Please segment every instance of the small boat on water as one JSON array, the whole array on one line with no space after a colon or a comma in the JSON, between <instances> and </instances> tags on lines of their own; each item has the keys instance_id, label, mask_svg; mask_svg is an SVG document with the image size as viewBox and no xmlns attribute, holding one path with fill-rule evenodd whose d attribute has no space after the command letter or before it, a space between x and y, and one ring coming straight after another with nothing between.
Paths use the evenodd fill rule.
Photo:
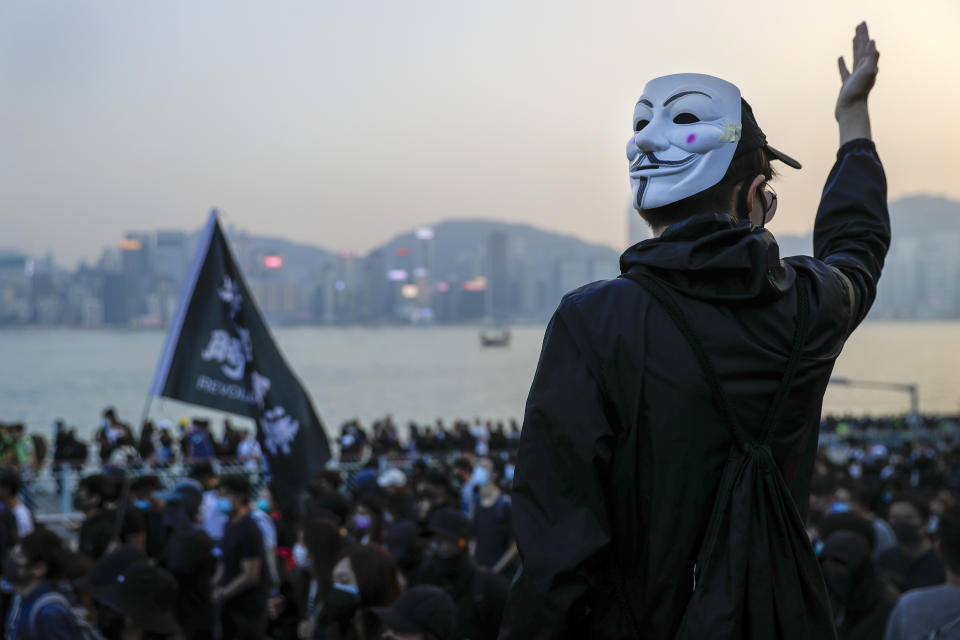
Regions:
<instances>
[{"instance_id":1,"label":"small boat on water","mask_svg":"<svg viewBox=\"0 0 960 640\"><path fill-rule=\"evenodd\" d=\"M484 347L504 347L509 346L510 340L510 331L505 329L498 332L493 332L481 331L480 336L481 345Z\"/></svg>"}]
</instances>

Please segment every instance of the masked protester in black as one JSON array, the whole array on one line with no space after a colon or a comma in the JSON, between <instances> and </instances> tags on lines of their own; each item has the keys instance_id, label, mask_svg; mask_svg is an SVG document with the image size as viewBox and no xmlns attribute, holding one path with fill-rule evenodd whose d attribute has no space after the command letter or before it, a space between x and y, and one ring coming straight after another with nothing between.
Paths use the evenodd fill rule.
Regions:
<instances>
[{"instance_id":1,"label":"masked protester in black","mask_svg":"<svg viewBox=\"0 0 960 640\"><path fill-rule=\"evenodd\" d=\"M195 480L188 479L179 481L169 492L160 495L166 502L164 518L170 530L162 561L163 566L172 574L178 585L175 611L186 640L196 640L212 637L214 626L214 610L209 585L213 576L216 564L213 554L213 542L196 520L203 493L203 486Z\"/></svg>"},{"instance_id":2,"label":"masked protester in black","mask_svg":"<svg viewBox=\"0 0 960 640\"><path fill-rule=\"evenodd\" d=\"M868 640L882 638L888 617L896 602L896 593L879 575L872 560L869 542L862 535L849 531L839 531L830 535L824 544L820 559L825 581L832 600L838 640Z\"/></svg>"},{"instance_id":3,"label":"masked protester in black","mask_svg":"<svg viewBox=\"0 0 960 640\"><path fill-rule=\"evenodd\" d=\"M926 532L930 519L929 505L919 496L907 494L895 497L889 507L888 518L897 538L897 545L879 555L877 563L899 590L905 591L942 584L946 579L943 563L931 540L927 537Z\"/></svg>"},{"instance_id":4,"label":"masked protester in black","mask_svg":"<svg viewBox=\"0 0 960 640\"><path fill-rule=\"evenodd\" d=\"M333 567L332 576L332 587L328 592L317 622L318 631L325 630L327 640L346 640L376 637L377 618L365 614L365 610L371 607L388 607L400 594L396 565L388 552L377 544L364 546L353 546L344 553ZM315 632L314 637L324 637Z\"/></svg>"},{"instance_id":5,"label":"masked protester in black","mask_svg":"<svg viewBox=\"0 0 960 640\"><path fill-rule=\"evenodd\" d=\"M870 133L866 100L876 74L876 50L864 23L856 29L854 74L842 73L837 108L841 145L814 223L814 256L781 257L776 239L764 226L776 212L772 160L797 167L769 145L747 103L729 85L676 76L656 79L635 106L633 136L627 144L636 207L657 236L630 247L620 258L621 277L585 285L565 295L547 328L537 370L527 400L511 498L514 528L523 566L512 581L501 640L638 637L665 640L702 623L701 638L824 638L831 632L828 596L803 528L816 453L822 401L836 357L871 306L890 238L885 176ZM719 163L714 185L683 193L713 160L684 150L718 114L717 103L728 104L730 111L730 163ZM748 530L758 534L751 544L723 545ZM760 512L737 528L729 514ZM739 458L752 472L734 475ZM688 170L692 180L677 178ZM784 562L768 561L776 553Z\"/></svg>"},{"instance_id":6,"label":"masked protester in black","mask_svg":"<svg viewBox=\"0 0 960 640\"><path fill-rule=\"evenodd\" d=\"M496 638L506 602L509 582L503 577L476 565L470 556L468 541L471 527L469 521L457 509L445 508L435 513L430 521L430 530L433 538L417 580L416 584L430 584L442 587L456 603L454 639L492 640Z\"/></svg>"}]
</instances>

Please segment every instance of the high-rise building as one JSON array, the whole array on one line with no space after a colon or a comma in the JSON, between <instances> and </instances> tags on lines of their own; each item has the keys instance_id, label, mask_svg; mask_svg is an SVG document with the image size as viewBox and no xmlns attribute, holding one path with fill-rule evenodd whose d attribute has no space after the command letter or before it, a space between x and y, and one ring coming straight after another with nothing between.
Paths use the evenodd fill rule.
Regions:
<instances>
[{"instance_id":1,"label":"high-rise building","mask_svg":"<svg viewBox=\"0 0 960 640\"><path fill-rule=\"evenodd\" d=\"M150 263L150 245L151 239L148 234L129 232L120 243L122 276L123 274L126 300L126 315L128 320L134 320L147 313L147 299L152 286L152 271Z\"/></svg>"},{"instance_id":2,"label":"high-rise building","mask_svg":"<svg viewBox=\"0 0 960 640\"><path fill-rule=\"evenodd\" d=\"M173 287L174 291L178 291L185 280L190 261L187 249L187 233L180 231L157 231L155 247L153 255L153 272L158 279L167 280Z\"/></svg>"},{"instance_id":3,"label":"high-rise building","mask_svg":"<svg viewBox=\"0 0 960 640\"><path fill-rule=\"evenodd\" d=\"M509 303L510 299L508 239L504 231L495 231L490 233L487 244L488 276L488 283L486 301L486 315L496 322L504 322L508 320L510 313Z\"/></svg>"},{"instance_id":4,"label":"high-rise building","mask_svg":"<svg viewBox=\"0 0 960 640\"><path fill-rule=\"evenodd\" d=\"M105 325L121 326L129 324L132 317L129 311L126 279L123 273L108 273L104 274L102 282L101 295L103 314L103 321Z\"/></svg>"}]
</instances>

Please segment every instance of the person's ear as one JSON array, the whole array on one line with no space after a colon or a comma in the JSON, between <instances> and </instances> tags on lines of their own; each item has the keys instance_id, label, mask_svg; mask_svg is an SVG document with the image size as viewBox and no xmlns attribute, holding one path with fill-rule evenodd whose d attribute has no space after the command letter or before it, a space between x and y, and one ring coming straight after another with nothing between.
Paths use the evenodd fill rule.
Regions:
<instances>
[{"instance_id":1,"label":"person's ear","mask_svg":"<svg viewBox=\"0 0 960 640\"><path fill-rule=\"evenodd\" d=\"M762 210L762 205L756 202L757 197L757 192L761 184L762 184L766 181L766 177L759 173L751 182L748 189L748 196L746 199L747 214L753 219L755 210L759 214Z\"/></svg>"}]
</instances>

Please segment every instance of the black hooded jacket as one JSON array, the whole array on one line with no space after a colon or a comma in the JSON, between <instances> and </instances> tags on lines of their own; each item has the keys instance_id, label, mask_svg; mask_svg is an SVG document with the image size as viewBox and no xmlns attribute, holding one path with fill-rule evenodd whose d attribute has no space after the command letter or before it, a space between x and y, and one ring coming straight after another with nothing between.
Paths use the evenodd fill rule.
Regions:
<instances>
[{"instance_id":1,"label":"black hooded jacket","mask_svg":"<svg viewBox=\"0 0 960 640\"><path fill-rule=\"evenodd\" d=\"M732 440L722 425L700 366L666 311L638 284L623 278L589 284L566 295L547 328L538 367L527 402L513 489L514 523L523 565L512 586L500 634L501 638L633 638L627 607L651 639L672 638L692 591L693 567ZM806 512L824 391L844 342L870 309L890 237L884 173L872 141L856 140L843 146L827 181L815 222L813 257L780 258L776 240L769 232L727 215L703 214L670 227L661 236L630 247L621 258L621 272L644 268L665 282L708 351L738 420L754 438L784 372L798 317L798 286L808 287L810 330L780 424L773 433L772 452L802 517ZM624 576L626 598L612 587L615 575Z\"/></svg>"}]
</instances>

